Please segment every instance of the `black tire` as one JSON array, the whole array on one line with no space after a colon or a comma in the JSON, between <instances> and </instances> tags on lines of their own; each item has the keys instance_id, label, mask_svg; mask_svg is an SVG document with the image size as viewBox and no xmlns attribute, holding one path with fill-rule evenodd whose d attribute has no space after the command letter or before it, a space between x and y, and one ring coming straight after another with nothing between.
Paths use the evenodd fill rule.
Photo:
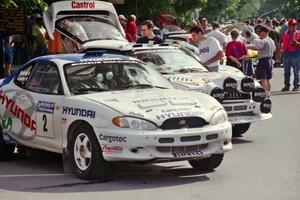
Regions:
<instances>
[{"instance_id":1,"label":"black tire","mask_svg":"<svg viewBox=\"0 0 300 200\"><path fill-rule=\"evenodd\" d=\"M242 124L239 124L233 125L232 130L232 137L241 137L241 135L248 131L249 128L251 123L246 123Z\"/></svg>"},{"instance_id":2,"label":"black tire","mask_svg":"<svg viewBox=\"0 0 300 200\"><path fill-rule=\"evenodd\" d=\"M76 129L72 136L70 141L68 141L68 150L70 154L71 162L73 171L79 178L87 180L107 180L107 179L108 163L104 160L100 146L100 145L93 130L90 126L84 125ZM75 158L76 156L74 153L76 138L80 139L80 137L88 137L89 142L88 143L89 149L91 154L90 159L84 157L84 159L88 164L86 169L80 169L80 165L79 160ZM77 157L78 159L78 154Z\"/></svg>"},{"instance_id":3,"label":"black tire","mask_svg":"<svg viewBox=\"0 0 300 200\"><path fill-rule=\"evenodd\" d=\"M222 162L223 160L224 154L214 154L210 157L198 160L189 160L189 163L194 169L202 171L211 171L218 167Z\"/></svg>"},{"instance_id":4,"label":"black tire","mask_svg":"<svg viewBox=\"0 0 300 200\"><path fill-rule=\"evenodd\" d=\"M3 135L0 128L0 161L7 161L12 159L14 153L15 145L11 144L6 144L3 138Z\"/></svg>"}]
</instances>

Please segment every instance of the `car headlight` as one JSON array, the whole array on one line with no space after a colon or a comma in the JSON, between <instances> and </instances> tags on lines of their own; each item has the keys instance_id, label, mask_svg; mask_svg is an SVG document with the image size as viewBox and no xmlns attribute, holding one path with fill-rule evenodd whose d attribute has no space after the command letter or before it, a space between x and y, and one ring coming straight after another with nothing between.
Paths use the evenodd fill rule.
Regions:
<instances>
[{"instance_id":1,"label":"car headlight","mask_svg":"<svg viewBox=\"0 0 300 200\"><path fill-rule=\"evenodd\" d=\"M123 128L128 128L140 130L153 130L157 129L157 125L152 122L138 118L132 117L128 117L122 116L124 117L115 117L112 121L113 124L118 127Z\"/></svg>"},{"instance_id":2,"label":"car headlight","mask_svg":"<svg viewBox=\"0 0 300 200\"><path fill-rule=\"evenodd\" d=\"M217 111L213 114L213 115L210 121L210 124L213 125L219 124L224 122L228 120L227 114L225 110L221 109Z\"/></svg>"}]
</instances>

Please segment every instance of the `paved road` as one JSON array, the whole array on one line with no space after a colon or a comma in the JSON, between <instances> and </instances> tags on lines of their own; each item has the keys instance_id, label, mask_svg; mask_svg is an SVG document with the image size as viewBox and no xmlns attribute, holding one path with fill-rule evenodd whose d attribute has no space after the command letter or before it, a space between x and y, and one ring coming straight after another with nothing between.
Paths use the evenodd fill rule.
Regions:
<instances>
[{"instance_id":1,"label":"paved road","mask_svg":"<svg viewBox=\"0 0 300 200\"><path fill-rule=\"evenodd\" d=\"M0 200L9 199L32 200L49 199L70 199L74 200L81 199L115 200L152 199L170 199L174 200L181 199L213 200L217 199L226 200L264 200L268 199L275 200L300 200L300 125L299 121L300 111L300 94L278 92L282 86L282 69L276 69L273 84L274 93L273 99L273 112L274 116L271 120L254 124L243 138L233 139L234 149L225 155L224 163L214 172L199 174L190 167L187 162L180 162L141 166L133 165L116 167L112 170L116 177L106 182L91 182L79 180L75 176L63 174L62 164L60 155L45 154L35 158L24 158L16 156L15 160L8 162L0 163Z\"/></svg>"}]
</instances>

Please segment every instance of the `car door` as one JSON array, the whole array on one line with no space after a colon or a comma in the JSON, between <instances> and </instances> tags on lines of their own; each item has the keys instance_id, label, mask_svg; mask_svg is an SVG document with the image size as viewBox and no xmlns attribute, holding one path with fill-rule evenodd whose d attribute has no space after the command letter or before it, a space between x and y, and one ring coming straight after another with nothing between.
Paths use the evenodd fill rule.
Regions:
<instances>
[{"instance_id":1,"label":"car door","mask_svg":"<svg viewBox=\"0 0 300 200\"><path fill-rule=\"evenodd\" d=\"M36 124L36 132L34 140L32 142L39 145L45 145L49 148L59 149L62 143L61 132L60 107L64 99L64 95L62 86L62 82L60 76L58 68L55 63L48 61L43 61L41 62L36 62L30 75L26 83L25 88L29 93L32 98L35 108L32 115L35 120Z\"/></svg>"}]
</instances>

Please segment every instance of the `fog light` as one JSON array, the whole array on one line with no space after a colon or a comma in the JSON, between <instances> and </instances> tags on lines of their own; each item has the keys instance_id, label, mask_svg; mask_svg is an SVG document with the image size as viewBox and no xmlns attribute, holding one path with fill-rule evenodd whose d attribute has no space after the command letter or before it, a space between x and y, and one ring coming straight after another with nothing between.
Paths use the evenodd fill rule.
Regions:
<instances>
[{"instance_id":1,"label":"fog light","mask_svg":"<svg viewBox=\"0 0 300 200\"><path fill-rule=\"evenodd\" d=\"M225 94L224 90L223 90L220 88L217 87L215 88L211 91L211 96L213 97L220 102L224 102L223 101L225 98Z\"/></svg>"},{"instance_id":2,"label":"fog light","mask_svg":"<svg viewBox=\"0 0 300 200\"><path fill-rule=\"evenodd\" d=\"M264 100L261 104L260 109L262 113L270 113L271 111L272 103L270 99L268 99Z\"/></svg>"},{"instance_id":3,"label":"fog light","mask_svg":"<svg viewBox=\"0 0 300 200\"><path fill-rule=\"evenodd\" d=\"M241 90L244 92L252 92L254 90L255 86L254 80L251 78L244 78L243 80L242 78L241 85Z\"/></svg>"},{"instance_id":4,"label":"fog light","mask_svg":"<svg viewBox=\"0 0 300 200\"><path fill-rule=\"evenodd\" d=\"M263 88L259 87L257 87L257 89L256 87L252 93L252 97L255 102L263 102L265 100L266 96L265 90Z\"/></svg>"},{"instance_id":5,"label":"fog light","mask_svg":"<svg viewBox=\"0 0 300 200\"><path fill-rule=\"evenodd\" d=\"M238 85L236 80L230 77L229 77L225 79L223 85L223 89L228 92L233 92L237 90Z\"/></svg>"}]
</instances>

